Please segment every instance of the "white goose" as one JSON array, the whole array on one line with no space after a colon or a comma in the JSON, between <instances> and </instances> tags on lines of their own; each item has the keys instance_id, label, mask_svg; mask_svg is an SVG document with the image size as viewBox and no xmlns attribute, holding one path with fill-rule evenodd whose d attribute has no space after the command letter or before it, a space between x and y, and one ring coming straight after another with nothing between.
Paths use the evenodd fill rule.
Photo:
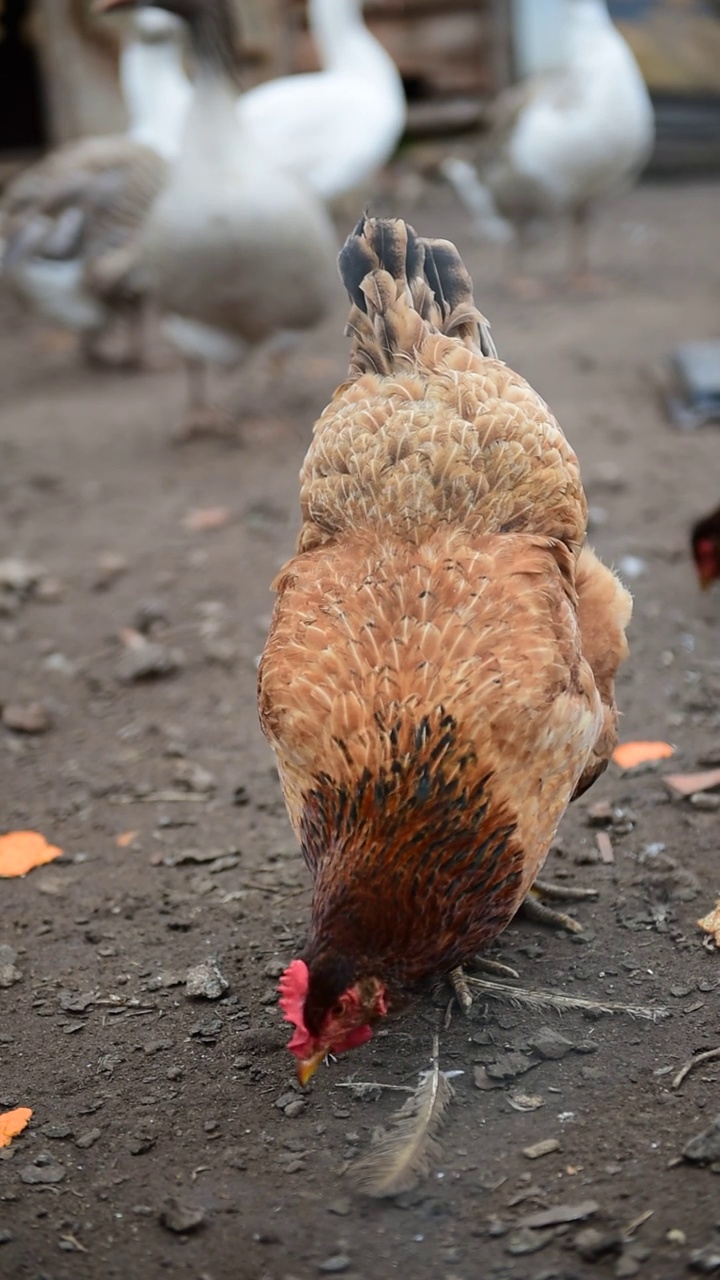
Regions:
<instances>
[{"instance_id":1,"label":"white goose","mask_svg":"<svg viewBox=\"0 0 720 1280\"><path fill-rule=\"evenodd\" d=\"M101 339L114 320L121 316L135 322L145 299L145 283L137 265L138 236L146 214L165 181L167 163L177 152L183 117L192 93L180 77L182 25L170 15L154 7L138 15L132 33L121 54L121 80L129 118L127 135L90 138L60 146L37 164L22 172L6 189L0 208L2 251L0 266L3 279L41 314L81 334L86 357L102 360ZM128 363L137 363L142 353L135 348L128 353Z\"/></svg>"},{"instance_id":2,"label":"white goose","mask_svg":"<svg viewBox=\"0 0 720 1280\"><path fill-rule=\"evenodd\" d=\"M237 101L238 118L255 146L278 167L297 174L324 201L330 203L361 188L394 153L405 127L407 108L401 77L391 57L362 21L362 0L308 0L308 22L322 67L320 72L285 76L264 83L241 95ZM178 48L169 50L164 70L164 100L158 102L159 121L168 136L179 137L193 90L184 70ZM145 77L140 50L128 71L138 83Z\"/></svg>"},{"instance_id":3,"label":"white goose","mask_svg":"<svg viewBox=\"0 0 720 1280\"><path fill-rule=\"evenodd\" d=\"M631 50L611 21L605 0L564 0L566 37L564 67L524 82L500 95L494 112L495 124L487 140L488 157L480 179L472 167L454 159L445 162L443 170L474 217L477 230L495 240L514 236L520 253L530 225L540 219L568 216L573 228L571 268L575 281L586 279L588 263L588 215L595 202L622 189L638 177L649 158L654 140L654 116L649 94Z\"/></svg>"},{"instance_id":4,"label":"white goose","mask_svg":"<svg viewBox=\"0 0 720 1280\"><path fill-rule=\"evenodd\" d=\"M152 280L154 294L166 316L165 331L185 357L191 377L191 400L185 432L226 429L229 421L207 403L204 374L207 362L236 364L248 348L284 331L307 328L320 319L328 307L337 286L335 235L322 203L293 174L280 170L254 144L237 113L238 42L227 0L163 0L162 6L187 22L195 65L194 93L177 158L143 228L142 261ZM96 0L96 12L107 12L142 5L144 0Z\"/></svg>"},{"instance_id":5,"label":"white goose","mask_svg":"<svg viewBox=\"0 0 720 1280\"><path fill-rule=\"evenodd\" d=\"M322 72L281 77L251 89L237 103L241 120L251 132L254 142L278 164L296 171L324 201L330 202L360 188L393 155L404 130L407 110L402 80L392 59L362 21L362 0L308 0L309 27L320 56Z\"/></svg>"}]
</instances>

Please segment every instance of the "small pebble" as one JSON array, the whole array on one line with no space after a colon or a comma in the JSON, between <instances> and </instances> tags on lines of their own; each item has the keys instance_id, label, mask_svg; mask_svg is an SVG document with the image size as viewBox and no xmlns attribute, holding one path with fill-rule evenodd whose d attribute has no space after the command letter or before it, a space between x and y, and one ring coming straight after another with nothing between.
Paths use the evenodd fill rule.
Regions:
<instances>
[{"instance_id":1,"label":"small pebble","mask_svg":"<svg viewBox=\"0 0 720 1280\"><path fill-rule=\"evenodd\" d=\"M59 1124L48 1124L41 1127L40 1132L44 1137L51 1139L58 1139L60 1140L74 1137L74 1130L67 1124L57 1123Z\"/></svg>"},{"instance_id":2,"label":"small pebble","mask_svg":"<svg viewBox=\"0 0 720 1280\"><path fill-rule=\"evenodd\" d=\"M203 767L190 761L183 760L178 762L173 779L174 783L192 792L202 794L209 794L217 789L217 780L211 772Z\"/></svg>"},{"instance_id":3,"label":"small pebble","mask_svg":"<svg viewBox=\"0 0 720 1280\"><path fill-rule=\"evenodd\" d=\"M15 963L18 957L16 952L8 945L4 944L0 946L0 988L8 988L22 979L22 973L17 967Z\"/></svg>"},{"instance_id":4,"label":"small pebble","mask_svg":"<svg viewBox=\"0 0 720 1280\"><path fill-rule=\"evenodd\" d=\"M135 629L145 635L149 634L153 626L159 623L168 621L166 605L160 600L152 598L143 601L136 607L133 618L133 625Z\"/></svg>"},{"instance_id":5,"label":"small pebble","mask_svg":"<svg viewBox=\"0 0 720 1280\"><path fill-rule=\"evenodd\" d=\"M713 812L720 810L720 795L714 793L698 792L690 797L690 802L693 807L702 811Z\"/></svg>"},{"instance_id":6,"label":"small pebble","mask_svg":"<svg viewBox=\"0 0 720 1280\"><path fill-rule=\"evenodd\" d=\"M542 1140L523 1149L522 1154L527 1158L533 1160L543 1157L560 1149L560 1142L556 1139L552 1138L550 1139Z\"/></svg>"},{"instance_id":7,"label":"small pebble","mask_svg":"<svg viewBox=\"0 0 720 1280\"><path fill-rule=\"evenodd\" d=\"M171 1232L179 1234L186 1234L196 1231L205 1223L205 1209L181 1203L176 1197L169 1196L164 1202L159 1218L161 1225Z\"/></svg>"},{"instance_id":8,"label":"small pebble","mask_svg":"<svg viewBox=\"0 0 720 1280\"><path fill-rule=\"evenodd\" d=\"M622 1253L615 1266L615 1274L619 1280L629 1280L640 1272L642 1265L650 1255L651 1251L648 1247L634 1242L624 1245Z\"/></svg>"},{"instance_id":9,"label":"small pebble","mask_svg":"<svg viewBox=\"0 0 720 1280\"><path fill-rule=\"evenodd\" d=\"M690 1255L687 1268L694 1273L709 1275L720 1271L720 1247L716 1245L709 1245L704 1248L693 1250Z\"/></svg>"},{"instance_id":10,"label":"small pebble","mask_svg":"<svg viewBox=\"0 0 720 1280\"><path fill-rule=\"evenodd\" d=\"M36 735L46 733L52 726L52 719L46 707L41 702L34 702L27 704L9 704L4 707L2 713L2 723L4 727L12 731L29 735Z\"/></svg>"},{"instance_id":11,"label":"small pebble","mask_svg":"<svg viewBox=\"0 0 720 1280\"><path fill-rule=\"evenodd\" d=\"M127 572L129 568L129 564L126 558L116 553L109 552L101 554L96 563L95 573L92 583L92 589L96 591L104 591L109 589L117 579Z\"/></svg>"},{"instance_id":12,"label":"small pebble","mask_svg":"<svg viewBox=\"0 0 720 1280\"><path fill-rule=\"evenodd\" d=\"M66 1171L64 1166L60 1164L41 1165L31 1164L20 1169L20 1180L27 1185L50 1185L59 1183L64 1179Z\"/></svg>"},{"instance_id":13,"label":"small pebble","mask_svg":"<svg viewBox=\"0 0 720 1280\"><path fill-rule=\"evenodd\" d=\"M528 1044L543 1060L559 1060L563 1058L575 1048L574 1044L554 1029L550 1027L543 1027L528 1040Z\"/></svg>"},{"instance_id":14,"label":"small pebble","mask_svg":"<svg viewBox=\"0 0 720 1280\"><path fill-rule=\"evenodd\" d=\"M348 1216L351 1211L351 1201L347 1198L339 1198L329 1203L327 1207L329 1212L337 1216Z\"/></svg>"},{"instance_id":15,"label":"small pebble","mask_svg":"<svg viewBox=\"0 0 720 1280\"><path fill-rule=\"evenodd\" d=\"M540 1251L552 1240L555 1234L553 1230L540 1231L527 1228L522 1228L513 1232L509 1235L505 1244L505 1251L513 1256L522 1256Z\"/></svg>"},{"instance_id":16,"label":"small pebble","mask_svg":"<svg viewBox=\"0 0 720 1280\"><path fill-rule=\"evenodd\" d=\"M338 1254L330 1257L318 1265L318 1270L323 1273L338 1274L342 1273L348 1270L351 1264L350 1258L344 1254Z\"/></svg>"},{"instance_id":17,"label":"small pebble","mask_svg":"<svg viewBox=\"0 0 720 1280\"><path fill-rule=\"evenodd\" d=\"M124 634L126 647L117 665L116 671L119 679L126 683L169 676L178 671L184 663L184 656L180 650L170 648L162 644L147 640L140 632L128 630Z\"/></svg>"},{"instance_id":18,"label":"small pebble","mask_svg":"<svg viewBox=\"0 0 720 1280\"><path fill-rule=\"evenodd\" d=\"M688 1161L702 1164L720 1161L720 1117L718 1117L710 1127L689 1141L682 1151L683 1158Z\"/></svg>"},{"instance_id":19,"label":"small pebble","mask_svg":"<svg viewBox=\"0 0 720 1280\"><path fill-rule=\"evenodd\" d=\"M88 1149L94 1145L100 1138L102 1134L100 1129L96 1128L87 1131L78 1137L75 1144L79 1149Z\"/></svg>"},{"instance_id":20,"label":"small pebble","mask_svg":"<svg viewBox=\"0 0 720 1280\"><path fill-rule=\"evenodd\" d=\"M588 1227L579 1232L574 1239L574 1245L581 1257L588 1261L595 1261L609 1252L619 1252L622 1244L622 1239L618 1231L606 1231L602 1232L593 1227Z\"/></svg>"},{"instance_id":21,"label":"small pebble","mask_svg":"<svg viewBox=\"0 0 720 1280\"><path fill-rule=\"evenodd\" d=\"M187 997L200 999L215 1000L219 999L229 988L229 983L220 970L217 961L213 958L209 958L188 970L185 980Z\"/></svg>"}]
</instances>

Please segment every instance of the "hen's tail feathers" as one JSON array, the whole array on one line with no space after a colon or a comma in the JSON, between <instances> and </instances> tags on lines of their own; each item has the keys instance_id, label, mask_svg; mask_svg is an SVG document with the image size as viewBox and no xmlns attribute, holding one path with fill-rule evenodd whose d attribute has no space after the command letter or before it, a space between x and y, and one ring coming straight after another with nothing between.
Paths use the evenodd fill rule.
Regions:
<instances>
[{"instance_id":1,"label":"hen's tail feathers","mask_svg":"<svg viewBox=\"0 0 720 1280\"><path fill-rule=\"evenodd\" d=\"M429 333L441 333L486 356L497 357L489 325L474 305L472 281L455 246L448 241L419 238L412 227L400 219L369 218L364 214L338 256L340 273L352 304L347 333L354 338L351 360L351 375L370 371L386 375L412 358Z\"/></svg>"},{"instance_id":2,"label":"hen's tail feathers","mask_svg":"<svg viewBox=\"0 0 720 1280\"><path fill-rule=\"evenodd\" d=\"M513 238L513 230L511 224L499 213L490 188L482 181L473 165L458 157L447 157L440 166L441 172L450 184L458 198L472 219L472 230L477 237L498 244L508 244Z\"/></svg>"}]
</instances>

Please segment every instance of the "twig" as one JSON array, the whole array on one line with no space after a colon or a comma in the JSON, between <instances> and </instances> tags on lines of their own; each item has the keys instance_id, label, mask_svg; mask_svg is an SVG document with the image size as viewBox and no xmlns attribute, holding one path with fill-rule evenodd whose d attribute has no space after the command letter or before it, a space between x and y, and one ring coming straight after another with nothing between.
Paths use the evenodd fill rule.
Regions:
<instances>
[{"instance_id":1,"label":"twig","mask_svg":"<svg viewBox=\"0 0 720 1280\"><path fill-rule=\"evenodd\" d=\"M468 984L485 992L488 996L535 1007L539 1009L546 1008L590 1010L605 1014L623 1013L633 1017L655 1021L669 1016L669 1010L660 1006L651 1007L599 1001L588 998L567 996L549 992L536 992L506 983L496 983L477 978L467 977Z\"/></svg>"},{"instance_id":2,"label":"twig","mask_svg":"<svg viewBox=\"0 0 720 1280\"><path fill-rule=\"evenodd\" d=\"M654 1213L654 1209L649 1209L640 1214L625 1225L621 1232L624 1239L628 1239L632 1237L638 1228L651 1218Z\"/></svg>"},{"instance_id":3,"label":"twig","mask_svg":"<svg viewBox=\"0 0 720 1280\"><path fill-rule=\"evenodd\" d=\"M696 1066L708 1061L720 1059L720 1046L713 1049L701 1052L695 1055L686 1062L681 1069L673 1079L671 1085L672 1090L679 1088L686 1077Z\"/></svg>"}]
</instances>

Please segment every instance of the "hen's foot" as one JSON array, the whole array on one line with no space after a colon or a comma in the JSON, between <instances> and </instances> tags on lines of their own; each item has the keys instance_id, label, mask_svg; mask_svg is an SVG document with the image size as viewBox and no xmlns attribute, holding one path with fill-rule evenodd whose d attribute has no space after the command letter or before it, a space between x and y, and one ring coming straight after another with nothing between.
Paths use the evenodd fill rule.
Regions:
<instances>
[{"instance_id":1,"label":"hen's foot","mask_svg":"<svg viewBox=\"0 0 720 1280\"><path fill-rule=\"evenodd\" d=\"M583 925L567 913L557 910L545 904L541 899L576 901L596 898L599 892L595 889L564 886L536 879L520 909L526 918L567 932L578 933L583 931Z\"/></svg>"},{"instance_id":2,"label":"hen's foot","mask_svg":"<svg viewBox=\"0 0 720 1280\"><path fill-rule=\"evenodd\" d=\"M463 1012L467 1014L472 1004L472 998L463 966L459 966L449 974L449 980L453 988L456 1001ZM519 974L515 969L502 963L480 955L473 958L472 963L472 968L506 979L519 979Z\"/></svg>"},{"instance_id":3,"label":"hen's foot","mask_svg":"<svg viewBox=\"0 0 720 1280\"><path fill-rule=\"evenodd\" d=\"M215 406L207 405L191 409L186 413L173 437L173 443L184 444L203 439L213 439L236 445L242 444L241 434L237 423L231 416Z\"/></svg>"}]
</instances>

